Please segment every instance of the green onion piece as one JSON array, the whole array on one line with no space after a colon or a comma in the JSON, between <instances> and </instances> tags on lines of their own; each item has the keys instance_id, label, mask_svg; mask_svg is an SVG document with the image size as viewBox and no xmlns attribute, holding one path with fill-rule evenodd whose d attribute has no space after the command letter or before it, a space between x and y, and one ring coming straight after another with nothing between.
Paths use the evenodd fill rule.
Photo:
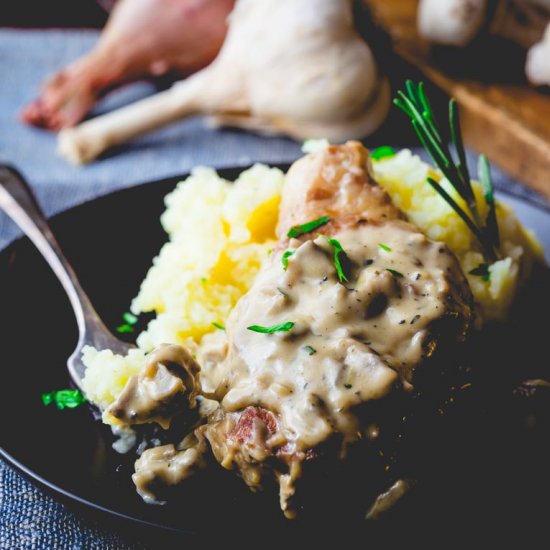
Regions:
<instances>
[{"instance_id":1,"label":"green onion piece","mask_svg":"<svg viewBox=\"0 0 550 550\"><path fill-rule=\"evenodd\" d=\"M215 322L212 322L212 325L218 329L221 330L225 331L225 327L219 323Z\"/></svg>"},{"instance_id":2,"label":"green onion piece","mask_svg":"<svg viewBox=\"0 0 550 550\"><path fill-rule=\"evenodd\" d=\"M120 333L129 333L134 332L134 327L127 323L116 327L116 331Z\"/></svg>"},{"instance_id":3,"label":"green onion piece","mask_svg":"<svg viewBox=\"0 0 550 550\"><path fill-rule=\"evenodd\" d=\"M384 158L395 156L396 152L394 148L390 146L381 146L371 151L371 158L374 160L380 160Z\"/></svg>"},{"instance_id":4,"label":"green onion piece","mask_svg":"<svg viewBox=\"0 0 550 550\"><path fill-rule=\"evenodd\" d=\"M405 276L400 272L390 268L386 268L386 271L390 272L392 274L397 277L403 278Z\"/></svg>"},{"instance_id":5,"label":"green onion piece","mask_svg":"<svg viewBox=\"0 0 550 550\"><path fill-rule=\"evenodd\" d=\"M287 235L290 238L295 238L303 234L308 233L329 222L330 220L329 216L324 216L318 219L313 220L302 225L293 226L288 232Z\"/></svg>"},{"instance_id":6,"label":"green onion piece","mask_svg":"<svg viewBox=\"0 0 550 550\"><path fill-rule=\"evenodd\" d=\"M78 389L70 390L72 389L66 389L42 394L42 401L45 406L55 403L57 409L62 410L65 408L75 408L86 402L86 399L83 393Z\"/></svg>"},{"instance_id":7,"label":"green onion piece","mask_svg":"<svg viewBox=\"0 0 550 550\"><path fill-rule=\"evenodd\" d=\"M121 316L128 325L133 325L137 324L138 320L138 317L129 312L126 312Z\"/></svg>"},{"instance_id":8,"label":"green onion piece","mask_svg":"<svg viewBox=\"0 0 550 550\"><path fill-rule=\"evenodd\" d=\"M391 252L392 250L392 248L382 243L379 243L378 246L383 250L387 252Z\"/></svg>"},{"instance_id":9,"label":"green onion piece","mask_svg":"<svg viewBox=\"0 0 550 550\"><path fill-rule=\"evenodd\" d=\"M303 346L303 348L310 356L315 354L317 351L316 349L311 346L307 345L305 346Z\"/></svg>"},{"instance_id":10,"label":"green onion piece","mask_svg":"<svg viewBox=\"0 0 550 550\"><path fill-rule=\"evenodd\" d=\"M252 325L247 327L247 329L256 332L260 333L271 334L277 332L285 332L290 331L295 324L294 322L286 322L280 324L269 327L259 326L261 325Z\"/></svg>"},{"instance_id":11,"label":"green onion piece","mask_svg":"<svg viewBox=\"0 0 550 550\"><path fill-rule=\"evenodd\" d=\"M348 282L348 278L344 271L341 260L340 255L342 255L342 259L347 259L347 256L340 243L340 242L335 239L329 238L328 243L332 246L334 250L334 254L333 259L339 280L341 282Z\"/></svg>"},{"instance_id":12,"label":"green onion piece","mask_svg":"<svg viewBox=\"0 0 550 550\"><path fill-rule=\"evenodd\" d=\"M295 251L293 250L287 250L283 253L282 258L282 262L284 271L286 271L288 267L288 258L292 255L293 255Z\"/></svg>"},{"instance_id":13,"label":"green onion piece","mask_svg":"<svg viewBox=\"0 0 550 550\"><path fill-rule=\"evenodd\" d=\"M491 273L489 269L489 265L486 263L481 263L480 265L470 271L469 270L469 274L481 277L483 281L489 281L490 279Z\"/></svg>"}]
</instances>

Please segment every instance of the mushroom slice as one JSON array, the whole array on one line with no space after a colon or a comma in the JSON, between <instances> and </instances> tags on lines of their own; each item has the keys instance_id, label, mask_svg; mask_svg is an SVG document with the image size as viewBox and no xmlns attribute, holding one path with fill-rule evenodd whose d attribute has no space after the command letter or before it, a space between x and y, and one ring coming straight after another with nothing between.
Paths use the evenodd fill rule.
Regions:
<instances>
[{"instance_id":1,"label":"mushroom slice","mask_svg":"<svg viewBox=\"0 0 550 550\"><path fill-rule=\"evenodd\" d=\"M137 375L130 377L123 390L114 403L107 409L106 414L116 418L119 423L131 425L156 422L165 429L169 428L173 416L185 410L193 409L197 406L196 397L201 391L201 385L199 377L200 367L190 353L183 346L168 344L163 344L149 354L146 364Z\"/></svg>"}]
</instances>

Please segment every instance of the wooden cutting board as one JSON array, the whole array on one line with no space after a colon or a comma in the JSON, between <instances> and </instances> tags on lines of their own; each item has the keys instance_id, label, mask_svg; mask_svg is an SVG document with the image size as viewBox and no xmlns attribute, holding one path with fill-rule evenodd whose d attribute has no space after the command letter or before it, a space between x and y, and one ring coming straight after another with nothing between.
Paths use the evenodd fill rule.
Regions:
<instances>
[{"instance_id":1,"label":"wooden cutting board","mask_svg":"<svg viewBox=\"0 0 550 550\"><path fill-rule=\"evenodd\" d=\"M465 49L456 49L431 46L418 35L416 24L416 12L418 0L364 0L370 10L375 22L389 35L394 52L408 64L412 64L423 76L447 95L455 97L460 106L461 120L465 142L475 151L485 153L490 160L522 182L541 193L550 199L550 95L548 91L538 90L528 84L524 75L525 50L514 44L499 37L487 35ZM384 67L384 71L391 73L392 67Z\"/></svg>"}]
</instances>

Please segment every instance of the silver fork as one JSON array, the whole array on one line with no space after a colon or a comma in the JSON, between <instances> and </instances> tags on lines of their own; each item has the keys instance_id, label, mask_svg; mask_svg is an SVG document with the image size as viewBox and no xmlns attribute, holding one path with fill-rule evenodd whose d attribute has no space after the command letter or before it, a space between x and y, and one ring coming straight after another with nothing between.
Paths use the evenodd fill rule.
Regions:
<instances>
[{"instance_id":1,"label":"silver fork","mask_svg":"<svg viewBox=\"0 0 550 550\"><path fill-rule=\"evenodd\" d=\"M88 297L82 288L73 269L64 255L40 208L32 191L19 172L10 166L0 165L0 206L27 236L41 253L62 285L68 296L76 318L79 332L78 342L75 349L67 361L68 370L72 379L77 386L82 389L82 381L85 371L85 367L82 361L82 348L87 345L100 349L110 349L115 353L124 355L134 346L118 339L107 328L97 313Z\"/></svg>"}]
</instances>

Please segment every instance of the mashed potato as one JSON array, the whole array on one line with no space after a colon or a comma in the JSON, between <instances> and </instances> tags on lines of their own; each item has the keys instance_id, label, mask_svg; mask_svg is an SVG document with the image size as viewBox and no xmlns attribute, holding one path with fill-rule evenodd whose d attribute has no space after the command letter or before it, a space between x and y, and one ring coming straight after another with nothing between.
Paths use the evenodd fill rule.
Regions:
<instances>
[{"instance_id":1,"label":"mashed potato","mask_svg":"<svg viewBox=\"0 0 550 550\"><path fill-rule=\"evenodd\" d=\"M239 297L249 289L256 274L275 242L275 230L284 175L280 170L257 164L241 174L234 184L221 179L213 169L196 168L190 177L166 197L166 210L160 220L169 237L169 242L164 245L144 281L131 307L132 313L155 311L158 315L138 338L138 346L147 351L164 342L182 342L190 338L198 342L205 333L215 330L214 323L223 325Z\"/></svg>"},{"instance_id":2,"label":"mashed potato","mask_svg":"<svg viewBox=\"0 0 550 550\"><path fill-rule=\"evenodd\" d=\"M155 311L156 317L138 337L137 342L139 349L131 351L127 357L118 356L107 350L98 351L89 347L84 350L83 361L87 367L83 388L88 398L103 409L113 402L131 375L137 373L144 363L145 353L162 343L182 343L193 346L207 333L217 330L213 323L223 326L230 312L239 298L250 288L257 272L275 244L275 233L284 175L280 170L260 164L243 171L234 184L222 179L210 168L198 167L165 198L166 210L160 220L169 238L155 259L131 307L133 314ZM105 417L106 422L113 423L114 419Z\"/></svg>"},{"instance_id":3,"label":"mashed potato","mask_svg":"<svg viewBox=\"0 0 550 550\"><path fill-rule=\"evenodd\" d=\"M485 262L478 241L460 218L438 193L426 181L428 176L436 179L461 207L466 208L464 202L448 182L428 164L405 148L394 156L384 158L374 163L376 177L381 186L387 190L395 204L405 212L410 220L416 224L432 239L445 242L457 256L471 287L477 306L478 322L504 320L518 289L530 274L533 262L543 258L543 251L533 234L524 228L508 205L497 200L496 210L501 242L500 251L503 258L488 266L489 276L485 277L469 273ZM474 181L473 185L481 215L485 218L487 210L480 182Z\"/></svg>"},{"instance_id":4,"label":"mashed potato","mask_svg":"<svg viewBox=\"0 0 550 550\"><path fill-rule=\"evenodd\" d=\"M145 353L162 343L181 343L192 347L198 345L205 334L217 330L213 323L223 326L235 303L250 287L259 269L275 244L275 231L284 176L280 170L258 164L242 172L235 183L226 182L210 168L198 168L166 198L166 207L161 222L170 240L162 247L131 306L132 313L156 311L156 317L137 339L139 349L131 351L127 357L113 355L109 350L86 349L83 358L87 368L83 385L88 398L103 409L113 402L131 375L137 373L144 363ZM529 275L533 262L542 256L542 249L532 234L523 228L510 208L501 202L497 203L497 216L500 230L502 259L488 266L489 277L471 275L471 271L484 262L478 243L464 223L439 195L425 182L428 175L438 180L460 204L461 200L447 182L434 169L408 150L403 150L395 155L373 162L377 180L388 192L397 206L432 239L443 241L455 252L470 283L477 305L479 323L488 320L503 320L519 286ZM473 182L479 205L484 205L480 184ZM307 144L310 151L326 145L325 141ZM113 423L113 418L103 417L106 422Z\"/></svg>"}]
</instances>

